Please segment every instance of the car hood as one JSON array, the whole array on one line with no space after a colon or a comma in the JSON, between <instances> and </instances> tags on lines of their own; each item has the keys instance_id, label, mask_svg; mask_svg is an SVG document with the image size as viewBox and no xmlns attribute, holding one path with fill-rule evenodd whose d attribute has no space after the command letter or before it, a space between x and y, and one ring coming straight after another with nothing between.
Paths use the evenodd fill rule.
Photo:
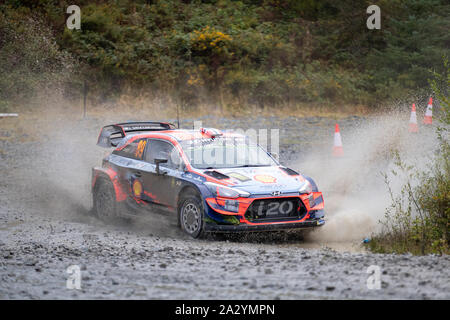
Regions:
<instances>
[{"instance_id":1,"label":"car hood","mask_svg":"<svg viewBox=\"0 0 450 320\"><path fill-rule=\"evenodd\" d=\"M297 175L290 175L280 167L276 166L271 166L269 167L251 167L237 168L215 169L213 170L231 177L229 181L233 184L233 187L249 192L252 194L270 194L275 191L278 191L282 193L289 193L298 192L299 188L303 185L305 179L301 174Z\"/></svg>"}]
</instances>

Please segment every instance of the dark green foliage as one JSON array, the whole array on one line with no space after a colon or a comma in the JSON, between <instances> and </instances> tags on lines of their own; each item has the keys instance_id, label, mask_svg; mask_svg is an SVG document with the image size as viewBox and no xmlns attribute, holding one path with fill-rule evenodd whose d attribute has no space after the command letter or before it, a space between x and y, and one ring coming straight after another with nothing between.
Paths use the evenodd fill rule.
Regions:
<instances>
[{"instance_id":1,"label":"dark green foliage","mask_svg":"<svg viewBox=\"0 0 450 320\"><path fill-rule=\"evenodd\" d=\"M372 2L363 0L352 1L310 0L254 0L232 1L218 0L202 1L154 0L78 1L82 14L82 30L65 29L66 9L71 3L67 1L45 0L34 1L18 0L7 0L0 8L4 14L13 14L24 20L32 16L40 16L51 29L61 52L65 51L81 63L82 77L87 79L92 90L105 97L117 95L130 90L159 92L178 96L186 104L197 104L201 99L237 101L241 104L257 104L263 106L309 102L320 104L359 104L376 106L390 99L402 98L413 92L417 94L426 89L428 68L438 68L440 57L450 48L450 5L445 0L414 0L378 1L382 15L381 30L367 30L366 25L366 9ZM208 30L224 34L225 38L217 43L221 50L211 46L201 50L197 36Z\"/></svg>"},{"instance_id":2,"label":"dark green foliage","mask_svg":"<svg viewBox=\"0 0 450 320\"><path fill-rule=\"evenodd\" d=\"M38 16L24 15L19 11L0 11L0 112L10 110L9 103L17 101L28 101L32 98L35 91L48 88L57 89L59 84L68 79L72 73L72 59L58 47L50 29Z\"/></svg>"}]
</instances>

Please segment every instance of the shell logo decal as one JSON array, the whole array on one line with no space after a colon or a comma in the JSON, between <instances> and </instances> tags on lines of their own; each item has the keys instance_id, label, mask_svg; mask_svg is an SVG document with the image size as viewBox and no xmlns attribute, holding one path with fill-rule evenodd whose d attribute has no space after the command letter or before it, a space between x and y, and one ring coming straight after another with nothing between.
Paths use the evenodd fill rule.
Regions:
<instances>
[{"instance_id":1,"label":"shell logo decal","mask_svg":"<svg viewBox=\"0 0 450 320\"><path fill-rule=\"evenodd\" d=\"M261 175L256 175L254 176L254 180L264 183L274 183L276 182L276 178L272 176L263 174L259 174Z\"/></svg>"},{"instance_id":2,"label":"shell logo decal","mask_svg":"<svg viewBox=\"0 0 450 320\"><path fill-rule=\"evenodd\" d=\"M133 192L135 196L136 197L140 197L142 193L143 189L141 182L139 180L135 180L133 183Z\"/></svg>"}]
</instances>

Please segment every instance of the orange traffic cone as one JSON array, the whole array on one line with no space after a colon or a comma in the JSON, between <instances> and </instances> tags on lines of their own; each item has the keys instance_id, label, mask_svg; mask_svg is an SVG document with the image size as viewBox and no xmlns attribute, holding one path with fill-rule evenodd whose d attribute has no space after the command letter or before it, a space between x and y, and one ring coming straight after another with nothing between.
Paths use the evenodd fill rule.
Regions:
<instances>
[{"instance_id":1,"label":"orange traffic cone","mask_svg":"<svg viewBox=\"0 0 450 320\"><path fill-rule=\"evenodd\" d=\"M411 114L409 124L409 132L418 132L418 128L416 112L416 108L414 103L413 102L412 107Z\"/></svg>"},{"instance_id":2,"label":"orange traffic cone","mask_svg":"<svg viewBox=\"0 0 450 320\"><path fill-rule=\"evenodd\" d=\"M334 141L333 152L333 156L338 157L344 156L343 155L343 148L342 141L340 133L339 125L336 122L335 128Z\"/></svg>"},{"instance_id":3,"label":"orange traffic cone","mask_svg":"<svg viewBox=\"0 0 450 320\"><path fill-rule=\"evenodd\" d=\"M423 122L424 124L431 125L432 123L432 97L430 97L427 107Z\"/></svg>"}]
</instances>

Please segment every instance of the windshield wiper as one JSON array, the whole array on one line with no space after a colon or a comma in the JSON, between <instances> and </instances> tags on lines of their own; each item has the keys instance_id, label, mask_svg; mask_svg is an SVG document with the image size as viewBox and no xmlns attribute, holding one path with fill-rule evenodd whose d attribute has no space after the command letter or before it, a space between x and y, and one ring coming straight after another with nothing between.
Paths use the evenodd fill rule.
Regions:
<instances>
[{"instance_id":1,"label":"windshield wiper","mask_svg":"<svg viewBox=\"0 0 450 320\"><path fill-rule=\"evenodd\" d=\"M232 168L248 167L259 167L272 166L268 164L257 164L251 165L245 164L247 165L243 165L234 167L229 167Z\"/></svg>"}]
</instances>

